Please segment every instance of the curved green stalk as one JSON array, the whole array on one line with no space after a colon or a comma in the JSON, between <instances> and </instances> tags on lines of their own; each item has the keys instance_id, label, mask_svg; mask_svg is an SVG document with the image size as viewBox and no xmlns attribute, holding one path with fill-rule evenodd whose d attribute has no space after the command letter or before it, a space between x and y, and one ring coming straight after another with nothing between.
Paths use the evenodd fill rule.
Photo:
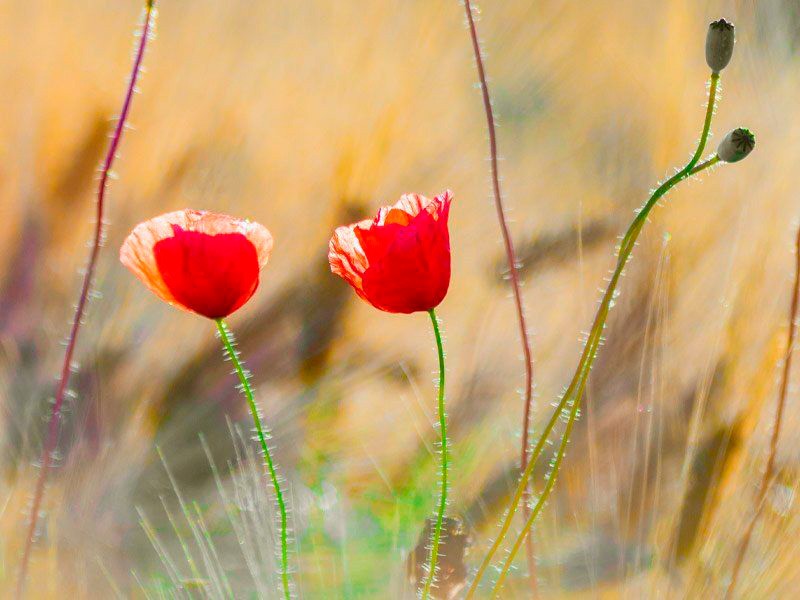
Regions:
<instances>
[{"instance_id":1,"label":"curved green stalk","mask_svg":"<svg viewBox=\"0 0 800 600\"><path fill-rule=\"evenodd\" d=\"M706 169L715 165L721 161L719 157L716 153L710 157L706 160L696 165L689 173L689 175L694 175Z\"/></svg>"},{"instance_id":2,"label":"curved green stalk","mask_svg":"<svg viewBox=\"0 0 800 600\"><path fill-rule=\"evenodd\" d=\"M423 600L427 600L434 581L443 520L447 502L448 470L448 458L445 401L445 360L442 339L438 321L434 308L429 311L437 346L439 366L438 415L441 438L440 442L442 455L440 492L440 496L437 516L432 538L428 572L424 588L421 596Z\"/></svg>"},{"instance_id":3,"label":"curved green stalk","mask_svg":"<svg viewBox=\"0 0 800 600\"><path fill-rule=\"evenodd\" d=\"M242 391L246 398L254 423L271 481L274 489L279 510L280 528L281 579L284 598L287 600L291 599L288 559L288 525L287 510L276 468L267 443L267 435L262 425L258 407L246 373L234 345L234 336L222 319L215 319L217 327L222 342L240 380Z\"/></svg>"},{"instance_id":4,"label":"curved green stalk","mask_svg":"<svg viewBox=\"0 0 800 600\"><path fill-rule=\"evenodd\" d=\"M567 407L571 406L564 434L556 454L550 475L540 496L511 551L507 557L493 590L493 597L497 596L510 569L523 540L530 530L554 486L564 456L571 431L578 414L581 401L588 377L598 350L607 318L616 296L616 288L641 231L651 210L670 189L691 175L696 165L704 169L719 160L716 156L701 165L697 165L705 147L712 119L719 73L712 73L708 104L703 129L697 149L687 165L661 185L650 197L631 224L620 245L616 267L603 297L579 365L567 391L564 395L555 412L555 418ZM536 459L542 451L534 451Z\"/></svg>"},{"instance_id":5,"label":"curved green stalk","mask_svg":"<svg viewBox=\"0 0 800 600\"><path fill-rule=\"evenodd\" d=\"M571 430L578 413L585 386L600 344L607 317L617 294L616 288L641 231L652 209L671 188L691 175L705 148L709 133L714 110L720 73L712 73L710 82L707 106L703 128L697 148L687 165L657 188L641 208L626 232L619 246L616 267L604 294L574 376L541 434L530 456L530 462L522 475L499 534L482 563L466 595L467 600L474 597L478 584L509 531L517 508L528 485L535 466L553 429L564 411L569 407L569 414L563 438L556 455L551 473L541 494L503 567L492 594L497 594L520 546L533 524L554 485L564 454ZM717 162L714 157L700 166L705 168Z\"/></svg>"}]
</instances>

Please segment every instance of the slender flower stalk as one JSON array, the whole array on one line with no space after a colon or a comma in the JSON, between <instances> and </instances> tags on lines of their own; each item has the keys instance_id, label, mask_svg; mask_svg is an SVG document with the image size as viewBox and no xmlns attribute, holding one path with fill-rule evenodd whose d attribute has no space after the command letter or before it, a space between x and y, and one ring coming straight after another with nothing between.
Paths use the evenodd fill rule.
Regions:
<instances>
[{"instance_id":1,"label":"slender flower stalk","mask_svg":"<svg viewBox=\"0 0 800 600\"><path fill-rule=\"evenodd\" d=\"M501 191L498 158L497 139L491 98L472 6L470 0L464 0L464 4L472 46L480 83L489 139L492 183L495 207L503 239L512 291L515 305L524 360L525 374L524 401L520 458L520 471L524 472L528 464L530 451L529 442L532 415L533 391L533 362L518 268L514 245L506 219L504 204ZM527 555L531 593L533 598L538 597L538 588L533 537L529 535L527 545ZM528 500L529 493L526 488L525 495L524 514L527 519L529 513Z\"/></svg>"},{"instance_id":2,"label":"slender flower stalk","mask_svg":"<svg viewBox=\"0 0 800 600\"><path fill-rule=\"evenodd\" d=\"M792 359L797 337L798 313L800 302L800 228L796 240L795 257L796 261L795 278L789 314L789 329L784 356L784 361L777 407L774 419L769 447L769 452L766 464L757 493L753 512L741 540L735 560L730 581L725 596L726 600L733 598L738 582L739 573L748 549L756 523L759 518L764 506L766 496L775 474L775 466L778 444L782 426L789 386L789 382L792 366Z\"/></svg>"},{"instance_id":3,"label":"slender flower stalk","mask_svg":"<svg viewBox=\"0 0 800 600\"><path fill-rule=\"evenodd\" d=\"M688 164L658 187L640 209L623 237L619 247L616 266L602 299L578 365L572 379L540 436L531 454L528 466L523 473L499 534L482 563L467 593L467 599L474 597L479 583L508 532L514 515L532 476L533 469L552 431L564 412L569 410L566 426L544 489L539 497L503 566L493 589L494 597L498 594L522 543L553 489L579 409L585 386L599 348L608 315L617 295L617 287L641 231L652 209L671 188L687 178L698 163L706 145L714 112L720 73L712 72L710 82L706 112L702 131L698 145Z\"/></svg>"},{"instance_id":4,"label":"slender flower stalk","mask_svg":"<svg viewBox=\"0 0 800 600\"><path fill-rule=\"evenodd\" d=\"M439 370L438 405L438 415L440 432L441 456L441 469L440 494L437 516L432 535L428 565L428 573L422 595L422 600L427 600L435 578L439 550L441 531L447 503L449 458L448 454L446 417L445 404L445 357L439 323L434 308L428 311L431 321L437 346Z\"/></svg>"},{"instance_id":5,"label":"slender flower stalk","mask_svg":"<svg viewBox=\"0 0 800 600\"><path fill-rule=\"evenodd\" d=\"M236 350L234 336L222 318L215 320L218 332L228 357L233 365L240 382L242 392L247 400L270 479L274 490L279 511L280 525L280 564L281 584L284 597L287 600L291 597L291 592L288 559L288 524L287 509L276 467L272 458L268 443L269 433L263 426L259 409L255 401L251 385L247 374Z\"/></svg>"},{"instance_id":6,"label":"slender flower stalk","mask_svg":"<svg viewBox=\"0 0 800 600\"><path fill-rule=\"evenodd\" d=\"M47 477L58 443L63 405L72 372L73 357L90 294L104 233L105 202L109 179L125 129L141 70L147 44L152 34L156 18L155 0L146 0L142 25L138 33L139 39L121 110L102 166L96 196L96 219L92 244L85 268L80 293L73 317L50 417L43 449L40 468L32 503L28 529L17 579L16 598L24 597L27 574Z\"/></svg>"},{"instance_id":7,"label":"slender flower stalk","mask_svg":"<svg viewBox=\"0 0 800 600\"><path fill-rule=\"evenodd\" d=\"M697 164L690 172L689 175L694 175L700 172L717 164L720 160L719 156L716 153L706 160Z\"/></svg>"}]
</instances>

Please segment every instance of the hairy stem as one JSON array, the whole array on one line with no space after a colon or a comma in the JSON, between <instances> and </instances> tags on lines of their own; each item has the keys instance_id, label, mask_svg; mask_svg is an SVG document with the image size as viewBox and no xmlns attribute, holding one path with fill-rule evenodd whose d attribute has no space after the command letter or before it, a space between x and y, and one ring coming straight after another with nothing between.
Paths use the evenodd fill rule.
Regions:
<instances>
[{"instance_id":1,"label":"hairy stem","mask_svg":"<svg viewBox=\"0 0 800 600\"><path fill-rule=\"evenodd\" d=\"M620 245L616 267L602 299L581 359L568 389L553 416L558 417L565 408L570 408L566 427L549 476L544 489L504 564L492 593L497 596L518 552L521 541L526 536L551 493L563 460L572 428L579 412L580 404L589 374L598 351L607 318L616 296L616 289L641 231L651 210L670 189L688 177L698 162L706 144L713 114L719 75L712 73L706 115L698 147L687 165L664 183L651 195L629 227ZM553 428L549 427L543 439ZM541 452L535 452L535 461ZM555 419L550 421L555 426Z\"/></svg>"},{"instance_id":2,"label":"hairy stem","mask_svg":"<svg viewBox=\"0 0 800 600\"><path fill-rule=\"evenodd\" d=\"M710 157L706 160L697 164L689 173L689 175L693 175L698 173L717 164L720 160L719 156L716 153Z\"/></svg>"},{"instance_id":3,"label":"hairy stem","mask_svg":"<svg viewBox=\"0 0 800 600\"><path fill-rule=\"evenodd\" d=\"M441 531L447 503L448 477L449 462L447 440L447 430L445 404L445 357L439 323L434 308L429 311L437 346L439 370L438 411L441 450L442 454L441 469L440 494L437 516L432 536L427 579L422 594L422 599L427 600L434 582L440 542Z\"/></svg>"},{"instance_id":4,"label":"hairy stem","mask_svg":"<svg viewBox=\"0 0 800 600\"><path fill-rule=\"evenodd\" d=\"M616 296L616 288L642 229L652 209L671 188L688 177L702 155L708 138L715 105L719 74L712 73L708 96L708 102L702 131L696 151L686 166L659 186L641 208L623 237L619 247L616 266L602 299L576 370L570 383L541 434L531 454L529 465L523 473L498 536L480 567L467 593L467 598L472 598L482 577L509 531L514 514L528 486L535 465L552 431L565 410L569 408L569 414L565 431L545 487L517 540L514 548L519 549L519 541L525 538L553 488L563 457L572 427L577 416L586 383L599 347L607 318ZM495 595L499 590L516 554L512 552L507 559L494 590Z\"/></svg>"},{"instance_id":5,"label":"hairy stem","mask_svg":"<svg viewBox=\"0 0 800 600\"><path fill-rule=\"evenodd\" d=\"M291 599L290 579L288 561L288 521L286 504L283 495L278 474L267 441L268 434L262 425L260 413L248 378L234 345L233 334L222 319L216 319L216 323L219 334L229 358L233 364L241 385L241 389L247 401L253 420L271 482L275 492L279 512L280 532L281 579L283 595L286 600Z\"/></svg>"},{"instance_id":6,"label":"hairy stem","mask_svg":"<svg viewBox=\"0 0 800 600\"><path fill-rule=\"evenodd\" d=\"M18 574L16 593L17 598L24 597L27 574L47 478L58 443L63 405L72 371L72 362L82 323L84 318L104 233L103 223L105 208L105 201L109 178L123 135L141 70L147 44L152 32L155 17L154 0L147 0L139 39L120 114L113 132L110 144L102 164L96 196L96 219L93 240L88 259L86 263L79 297L74 313L49 421L41 459L41 465L34 493L25 544Z\"/></svg>"},{"instance_id":7,"label":"hairy stem","mask_svg":"<svg viewBox=\"0 0 800 600\"><path fill-rule=\"evenodd\" d=\"M470 0L463 0L468 23L473 52L476 63L488 129L492 183L495 206L504 244L509 274L515 305L525 366L524 404L522 422L522 433L520 453L520 472L525 470L529 460L529 439L532 415L533 367L531 346L528 333L517 262L512 238L507 224L500 183L496 132L491 98L472 6ZM527 544L527 553L531 594L533 598L538 598L538 591L533 539L530 535ZM527 489L525 494L524 515L528 517Z\"/></svg>"},{"instance_id":8,"label":"hairy stem","mask_svg":"<svg viewBox=\"0 0 800 600\"><path fill-rule=\"evenodd\" d=\"M774 419L767 460L757 493L753 513L742 537L733 567L731 579L725 595L726 600L733 598L737 584L740 570L748 549L755 525L762 511L767 492L775 474L775 464L780 433L782 428L785 405L787 400L793 353L797 332L798 308L800 301L800 228L796 240L796 261L795 278L789 314L789 330L785 351L783 368L777 407Z\"/></svg>"}]
</instances>

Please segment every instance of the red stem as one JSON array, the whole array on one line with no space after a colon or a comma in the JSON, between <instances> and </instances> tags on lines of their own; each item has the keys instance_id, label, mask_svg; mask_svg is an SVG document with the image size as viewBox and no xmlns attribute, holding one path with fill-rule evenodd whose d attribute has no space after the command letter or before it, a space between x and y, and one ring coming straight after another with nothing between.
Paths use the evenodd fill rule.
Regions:
<instances>
[{"instance_id":1,"label":"red stem","mask_svg":"<svg viewBox=\"0 0 800 600\"><path fill-rule=\"evenodd\" d=\"M27 573L47 476L58 441L63 403L71 374L73 357L81 325L84 315L103 238L103 223L106 191L109 177L123 134L130 110L148 39L151 33L155 0L147 0L144 19L132 69L121 111L106 155L102 165L101 175L97 192L96 219L93 242L84 274L80 295L74 314L50 418L31 510L30 518L23 555L19 568L16 593L18 599L24 596Z\"/></svg>"},{"instance_id":2,"label":"red stem","mask_svg":"<svg viewBox=\"0 0 800 600\"><path fill-rule=\"evenodd\" d=\"M790 322L779 394L779 398L769 448L769 453L765 469L758 490L753 513L742 538L733 568L731 580L725 595L726 600L732 598L738 581L739 572L748 549L755 525L762 511L766 495L774 475L778 444L788 392L794 346L797 333L798 305L800 301L800 229L798 229L796 244L796 267L794 287L789 316Z\"/></svg>"},{"instance_id":3,"label":"red stem","mask_svg":"<svg viewBox=\"0 0 800 600\"><path fill-rule=\"evenodd\" d=\"M525 379L524 406L520 464L521 473L527 467L529 455L529 434L532 404L533 368L531 348L528 333L515 252L512 238L507 224L501 191L498 164L497 142L492 104L485 71L479 39L470 0L464 0L470 35L480 83L489 137L491 172L495 207L503 238L518 321L525 365ZM528 536L526 546L532 598L538 597L538 591L533 541L532 536ZM522 504L526 522L530 512L529 501L529 492L527 490Z\"/></svg>"}]
</instances>

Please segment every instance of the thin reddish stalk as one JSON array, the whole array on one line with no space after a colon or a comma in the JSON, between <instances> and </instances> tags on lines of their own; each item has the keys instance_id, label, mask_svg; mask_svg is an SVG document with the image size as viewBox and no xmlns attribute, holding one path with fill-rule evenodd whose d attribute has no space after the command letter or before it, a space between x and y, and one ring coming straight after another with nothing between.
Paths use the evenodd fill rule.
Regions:
<instances>
[{"instance_id":1,"label":"thin reddish stalk","mask_svg":"<svg viewBox=\"0 0 800 600\"><path fill-rule=\"evenodd\" d=\"M495 206L505 248L511 284L518 320L525 365L524 411L520 457L520 469L523 473L528 465L529 451L529 435L532 405L533 368L531 347L527 328L526 319L514 246L506 219L500 184L496 131L491 99L478 34L470 0L464 0L472 47L476 63L486 117L489 140L492 183ZM532 598L538 597L538 589L534 551L533 536L527 536L526 547ZM523 512L526 522L530 511L528 490L523 501Z\"/></svg>"},{"instance_id":2,"label":"thin reddish stalk","mask_svg":"<svg viewBox=\"0 0 800 600\"><path fill-rule=\"evenodd\" d=\"M755 525L763 509L766 495L775 473L775 465L779 438L782 426L785 406L787 400L793 353L797 331L798 307L800 303L800 229L798 229L796 244L796 264L795 279L789 315L789 330L786 347L778 403L773 424L773 429L770 441L768 458L757 493L753 513L742 538L734 564L731 579L725 595L726 600L732 598L736 588L741 567L748 549Z\"/></svg>"},{"instance_id":3,"label":"thin reddish stalk","mask_svg":"<svg viewBox=\"0 0 800 600\"><path fill-rule=\"evenodd\" d=\"M79 298L74 314L49 422L41 460L40 470L35 489L24 550L18 573L16 597L21 599L24 594L28 568L45 487L47 476L58 441L63 403L69 383L74 353L85 312L103 238L103 223L106 193L109 176L122 138L142 64L148 39L152 31L155 0L147 0L143 24L141 28L139 40L121 111L106 155L102 165L96 200L96 220L93 242L85 269Z\"/></svg>"}]
</instances>

